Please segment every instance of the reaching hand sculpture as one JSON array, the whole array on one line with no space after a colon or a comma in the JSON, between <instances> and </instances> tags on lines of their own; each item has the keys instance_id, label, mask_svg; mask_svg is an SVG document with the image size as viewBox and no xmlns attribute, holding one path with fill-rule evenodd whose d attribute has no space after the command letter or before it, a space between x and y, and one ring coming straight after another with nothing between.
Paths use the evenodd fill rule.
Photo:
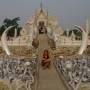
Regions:
<instances>
[{"instance_id":1,"label":"reaching hand sculpture","mask_svg":"<svg viewBox=\"0 0 90 90\"><path fill-rule=\"evenodd\" d=\"M88 42L88 38L89 30L89 23L87 19L86 24L86 29L83 29L82 27L75 25L76 28L82 32L82 43L78 53L80 55L82 55L85 50L86 50Z\"/></svg>"},{"instance_id":2,"label":"reaching hand sculpture","mask_svg":"<svg viewBox=\"0 0 90 90\"><path fill-rule=\"evenodd\" d=\"M7 38L6 39L8 31L15 26L11 26L7 28L3 33L1 39L2 46L3 50L5 50L6 53L9 57L11 54L11 53L8 47L6 42Z\"/></svg>"}]
</instances>

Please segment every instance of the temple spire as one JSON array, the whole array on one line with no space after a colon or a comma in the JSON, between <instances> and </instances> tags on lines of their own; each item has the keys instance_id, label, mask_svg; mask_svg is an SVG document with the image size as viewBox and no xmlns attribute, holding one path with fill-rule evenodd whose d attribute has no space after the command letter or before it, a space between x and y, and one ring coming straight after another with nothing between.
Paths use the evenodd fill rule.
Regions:
<instances>
[{"instance_id":1,"label":"temple spire","mask_svg":"<svg viewBox=\"0 0 90 90\"><path fill-rule=\"evenodd\" d=\"M35 22L34 20L36 27L37 25L37 10L35 10Z\"/></svg>"},{"instance_id":2,"label":"temple spire","mask_svg":"<svg viewBox=\"0 0 90 90\"><path fill-rule=\"evenodd\" d=\"M48 7L47 9L47 27L48 25Z\"/></svg>"},{"instance_id":3,"label":"temple spire","mask_svg":"<svg viewBox=\"0 0 90 90\"><path fill-rule=\"evenodd\" d=\"M43 11L43 7L42 0L41 0L40 7L41 11Z\"/></svg>"}]
</instances>

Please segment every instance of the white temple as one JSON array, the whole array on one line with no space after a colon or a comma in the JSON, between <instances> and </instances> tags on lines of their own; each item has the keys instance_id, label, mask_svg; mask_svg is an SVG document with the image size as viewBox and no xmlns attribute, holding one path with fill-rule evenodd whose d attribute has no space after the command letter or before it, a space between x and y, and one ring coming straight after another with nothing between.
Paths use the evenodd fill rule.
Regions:
<instances>
[{"instance_id":1,"label":"white temple","mask_svg":"<svg viewBox=\"0 0 90 90\"><path fill-rule=\"evenodd\" d=\"M53 40L54 44L55 42L55 47L56 49L60 48L60 47L65 45L66 46L81 46L79 45L83 46L83 47L85 46L80 44L84 44L85 43L82 43L87 41L87 45L90 45L90 40L88 38L88 34L85 34L85 32L83 32L82 31L83 39L82 41L80 40L76 40L75 38L75 34L72 32L71 36L69 38L67 34L66 36L62 34L64 33L64 31L59 24L56 18L48 15L48 11L44 9L41 7L40 9L36 11L34 15L29 19L27 21L23 27L20 33L20 36L18 37L13 38L13 39L12 43L11 41L7 41L6 39L7 45L16 45L16 46L20 45L24 46L22 45L27 45L32 48L33 47L32 42L35 40L37 44L38 40L38 35L41 34L45 34L47 35L49 39ZM90 23L86 23L86 29L83 31L86 31L87 28L89 30L88 26L89 24ZM4 43L1 43L2 47L3 46L2 44ZM80 52L83 52L83 48L82 51ZM67 33L68 35L68 30ZM16 32L15 35L16 37ZM82 29L81 27L80 29ZM4 36L6 36L5 34Z\"/></svg>"},{"instance_id":2,"label":"white temple","mask_svg":"<svg viewBox=\"0 0 90 90\"><path fill-rule=\"evenodd\" d=\"M7 40L7 34L10 29L14 27L12 26L8 27L3 33L2 35L0 44L6 54L3 54L3 58L0 58L0 84L1 88L2 86L1 82L2 80L9 89L6 88L5 90L31 90L61 90L62 87L62 90L90 90L90 61L90 57L87 55L84 56L83 52L85 51L88 45L90 45L90 40L88 36L89 32L89 22L90 21L86 20L86 26L87 27L83 28L80 26L75 25L74 28L75 28L79 31L82 32L82 40L76 40L76 36L72 30L71 36L69 36L69 30L67 30L66 35L64 35L64 31L59 24L56 18L49 15L47 9L46 11L41 7L41 8L35 12L35 14L29 19L27 21L20 32L20 36L17 37L17 31L15 28L15 34L12 40ZM40 63L43 62L39 60L42 60L43 52L45 49L49 51L51 55L50 57L51 67L47 71L42 69ZM89 87L89 89L78 89L86 87L86 83L85 85L86 81L88 83L87 87ZM13 50L11 52L10 50L8 46L12 46L10 47L11 49L14 45L15 46ZM74 49L78 48L78 51L76 51L72 48L73 46L77 48ZM56 56L55 53L56 55L58 51L60 51L63 53L58 53L60 54ZM20 55L24 53L25 49L26 49L27 54L26 52L25 55ZM19 49L14 54L12 53L16 50L15 49ZM31 49L35 49L35 52L31 51L30 50ZM60 47L62 46L66 46L64 48ZM70 56L66 54L68 53L71 55ZM17 54L15 57L14 55L17 53ZM27 47L29 48L27 50L26 46ZM65 49L68 48L69 48L69 50ZM40 40L40 44L39 42ZM31 53L31 57L30 55Z\"/></svg>"}]
</instances>

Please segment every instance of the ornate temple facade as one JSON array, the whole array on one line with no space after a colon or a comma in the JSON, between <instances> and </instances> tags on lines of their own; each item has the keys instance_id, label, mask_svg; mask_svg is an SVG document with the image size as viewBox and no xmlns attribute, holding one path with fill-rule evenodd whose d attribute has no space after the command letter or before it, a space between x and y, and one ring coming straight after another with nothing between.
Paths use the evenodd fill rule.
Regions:
<instances>
[{"instance_id":1,"label":"ornate temple facade","mask_svg":"<svg viewBox=\"0 0 90 90\"><path fill-rule=\"evenodd\" d=\"M65 30L64 31L60 25L59 25L58 21L55 17L51 16L49 16L48 11L44 9L41 7L40 9L35 12L33 16L29 18L23 27L20 33L20 36L13 39L13 45L20 45L18 44L23 45L27 45L27 44L32 47L32 44L33 40L37 39L39 34L47 34L48 37L54 41L56 48L58 48L62 45L71 45L69 46L74 45L81 45L81 40L77 40L75 39L76 37L74 33L72 31L70 38L68 35L68 30L67 33L66 37L64 34L63 34ZM10 44L11 46L12 42L8 41L7 41L8 45ZM88 40L88 44L90 45L90 40Z\"/></svg>"},{"instance_id":2,"label":"ornate temple facade","mask_svg":"<svg viewBox=\"0 0 90 90\"><path fill-rule=\"evenodd\" d=\"M23 28L20 33L20 38L16 38L14 41L16 42L20 41L19 40L24 43L24 42L27 43L29 42L30 44L33 40L33 39L37 38L39 34L47 34L49 38L54 40L56 43L56 41L59 42L56 40L60 40L57 38L60 38L62 35L64 31L63 30L59 25L59 24L56 18L48 15L48 11L43 10L45 9L40 8L40 9L36 11L34 15L30 18L29 18L23 27Z\"/></svg>"},{"instance_id":3,"label":"ornate temple facade","mask_svg":"<svg viewBox=\"0 0 90 90\"><path fill-rule=\"evenodd\" d=\"M58 21L55 17L51 16L49 16L47 9L45 12L45 9L41 8L40 9L36 11L34 15L30 18L28 19L23 28L21 31L21 36L23 36L23 37L22 39L27 42L28 42L28 37L25 36L29 36L32 43L33 37L34 39L37 35L38 37L37 32L38 34L45 33L45 31L48 35L49 36L55 41L56 47L59 47L61 45L79 45L81 44L81 40L77 40L75 39L76 37L74 33L72 31L70 38L67 34L67 36L63 35L64 31L62 27L59 25ZM67 33L68 35L68 30Z\"/></svg>"},{"instance_id":4,"label":"ornate temple facade","mask_svg":"<svg viewBox=\"0 0 90 90\"><path fill-rule=\"evenodd\" d=\"M53 29L55 33L56 32L60 34L63 34L63 31L61 27L60 27L58 22L55 17L48 16L48 12L42 9L39 9L35 14L35 15L30 18L26 23L24 26L22 32L21 30L21 35L24 34L25 34L31 30L35 30L33 29L37 28L40 34L40 30L40 28L39 30L40 26L42 26L47 28L48 27L52 29L52 31ZM45 32L43 31L41 31L41 32ZM25 32L24 30L25 28ZM43 28L43 30L44 30L44 29ZM25 33L22 33L23 32Z\"/></svg>"}]
</instances>

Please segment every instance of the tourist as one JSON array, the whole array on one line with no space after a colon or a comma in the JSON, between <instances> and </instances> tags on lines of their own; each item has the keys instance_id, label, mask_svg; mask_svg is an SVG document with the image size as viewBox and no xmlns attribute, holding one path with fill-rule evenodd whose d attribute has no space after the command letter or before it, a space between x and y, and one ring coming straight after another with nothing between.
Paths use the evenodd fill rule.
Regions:
<instances>
[{"instance_id":1,"label":"tourist","mask_svg":"<svg viewBox=\"0 0 90 90\"><path fill-rule=\"evenodd\" d=\"M44 69L46 68L50 68L50 63L51 63L50 59L49 52L48 50L44 50L42 61L42 67L43 65Z\"/></svg>"}]
</instances>

